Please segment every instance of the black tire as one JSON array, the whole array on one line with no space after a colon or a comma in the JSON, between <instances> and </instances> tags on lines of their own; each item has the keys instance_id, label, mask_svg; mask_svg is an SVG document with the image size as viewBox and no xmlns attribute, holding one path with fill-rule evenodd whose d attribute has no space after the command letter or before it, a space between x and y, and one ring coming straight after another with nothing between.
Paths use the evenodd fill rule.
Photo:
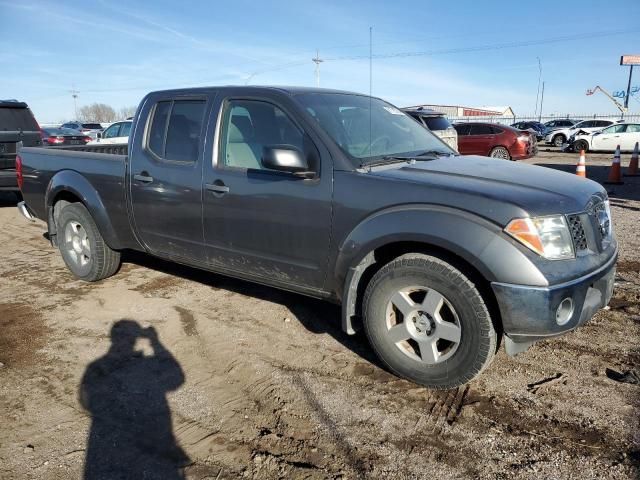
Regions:
<instances>
[{"instance_id":1,"label":"black tire","mask_svg":"<svg viewBox=\"0 0 640 480\"><path fill-rule=\"evenodd\" d=\"M554 136L552 140L552 144L556 147L560 148L566 142L566 138L563 134L559 134L555 136Z\"/></svg>"},{"instance_id":2,"label":"black tire","mask_svg":"<svg viewBox=\"0 0 640 480\"><path fill-rule=\"evenodd\" d=\"M511 158L510 154L507 148L506 148L502 146L495 146L491 151L489 155L489 156L493 158L497 158L506 160L510 160Z\"/></svg>"},{"instance_id":3,"label":"black tire","mask_svg":"<svg viewBox=\"0 0 640 480\"><path fill-rule=\"evenodd\" d=\"M76 278L89 282L95 282L113 275L118 269L120 265L120 252L112 250L105 242L86 207L80 203L72 203L65 206L59 214L56 225L58 245L64 261L67 267Z\"/></svg>"},{"instance_id":4,"label":"black tire","mask_svg":"<svg viewBox=\"0 0 640 480\"><path fill-rule=\"evenodd\" d=\"M578 140L573 143L573 150L579 153L582 149L586 153L589 149L589 145L587 141L583 140Z\"/></svg>"},{"instance_id":5,"label":"black tire","mask_svg":"<svg viewBox=\"0 0 640 480\"><path fill-rule=\"evenodd\" d=\"M494 328L488 308L475 285L459 270L439 258L422 254L408 254L397 258L383 267L374 275L366 289L363 301L364 328L373 350L390 371L413 382L435 389L446 389L458 387L472 380L489 365L497 349L498 335ZM428 287L422 305L416 303L409 308L428 304L427 297L431 292L441 295L440 325L444 316L443 308L453 309L455 314L448 313L447 322L459 327L459 341L454 351L450 345L448 353L442 355L430 363L422 353L421 346L415 339L420 334L420 342L433 342L435 351L448 341L441 342L436 325L431 332L418 330L416 318L403 318L401 323L389 324L390 311L396 322L399 314L392 301L399 293L414 285ZM408 329L412 328L415 334L407 340L395 341L390 338L391 328L406 324Z\"/></svg>"}]
</instances>

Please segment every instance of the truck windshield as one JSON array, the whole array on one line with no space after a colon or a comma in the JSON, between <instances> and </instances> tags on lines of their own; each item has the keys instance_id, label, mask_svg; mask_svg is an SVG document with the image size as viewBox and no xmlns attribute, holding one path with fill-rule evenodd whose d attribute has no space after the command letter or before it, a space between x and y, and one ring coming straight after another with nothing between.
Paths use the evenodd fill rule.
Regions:
<instances>
[{"instance_id":1,"label":"truck windshield","mask_svg":"<svg viewBox=\"0 0 640 480\"><path fill-rule=\"evenodd\" d=\"M320 126L352 161L356 167L378 162L385 157L409 157L423 154L425 152L448 155L455 154L448 146L410 117L395 107L379 99L355 94L307 93L295 97Z\"/></svg>"}]
</instances>

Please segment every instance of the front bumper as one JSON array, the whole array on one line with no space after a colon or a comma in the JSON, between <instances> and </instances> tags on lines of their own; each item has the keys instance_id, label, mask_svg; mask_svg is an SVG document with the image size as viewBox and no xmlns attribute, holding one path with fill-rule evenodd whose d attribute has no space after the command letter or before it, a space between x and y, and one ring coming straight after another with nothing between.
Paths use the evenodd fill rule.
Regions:
<instances>
[{"instance_id":1,"label":"front bumper","mask_svg":"<svg viewBox=\"0 0 640 480\"><path fill-rule=\"evenodd\" d=\"M571 281L547 287L537 287L499 283L492 283L502 318L504 332L511 342L517 344L528 344L540 340L564 334L582 325L592 318L597 311L607 305L612 297L617 256L617 251L604 265L592 273ZM571 299L574 308L566 321L559 324L556 317L559 305L567 298Z\"/></svg>"},{"instance_id":2,"label":"front bumper","mask_svg":"<svg viewBox=\"0 0 640 480\"><path fill-rule=\"evenodd\" d=\"M0 172L0 191L18 191L19 189L17 184L17 180L16 171L13 169L2 169Z\"/></svg>"}]
</instances>

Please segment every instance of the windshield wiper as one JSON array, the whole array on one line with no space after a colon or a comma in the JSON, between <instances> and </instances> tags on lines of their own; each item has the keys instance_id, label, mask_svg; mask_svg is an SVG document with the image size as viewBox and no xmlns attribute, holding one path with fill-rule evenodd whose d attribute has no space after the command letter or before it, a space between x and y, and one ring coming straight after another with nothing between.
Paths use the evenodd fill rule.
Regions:
<instances>
[{"instance_id":1,"label":"windshield wiper","mask_svg":"<svg viewBox=\"0 0 640 480\"><path fill-rule=\"evenodd\" d=\"M390 156L385 156L379 159L374 161L361 164L361 167L372 167L390 164L395 163L410 163L415 161L415 157L411 156L397 156L394 155Z\"/></svg>"},{"instance_id":2,"label":"windshield wiper","mask_svg":"<svg viewBox=\"0 0 640 480\"><path fill-rule=\"evenodd\" d=\"M450 156L455 154L452 152L446 152L438 150L427 150L414 155L411 157L414 158L428 157L435 156Z\"/></svg>"},{"instance_id":3,"label":"windshield wiper","mask_svg":"<svg viewBox=\"0 0 640 480\"><path fill-rule=\"evenodd\" d=\"M413 155L392 155L384 156L377 160L370 162L361 164L361 167L372 167L403 162L412 163L418 160L431 157L449 156L454 154L453 153L445 152L438 150L429 150Z\"/></svg>"}]
</instances>

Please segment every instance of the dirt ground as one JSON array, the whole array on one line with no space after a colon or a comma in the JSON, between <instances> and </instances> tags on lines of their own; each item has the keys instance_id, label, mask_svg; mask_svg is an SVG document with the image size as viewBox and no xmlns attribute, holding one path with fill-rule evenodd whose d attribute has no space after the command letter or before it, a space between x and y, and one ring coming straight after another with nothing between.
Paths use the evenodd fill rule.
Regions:
<instances>
[{"instance_id":1,"label":"dirt ground","mask_svg":"<svg viewBox=\"0 0 640 480\"><path fill-rule=\"evenodd\" d=\"M59 255L43 238L44 224L30 224L20 217L9 194L0 197L0 478L69 479L84 476L115 478L108 466L124 465L139 478L180 478L182 466L188 479L271 478L347 479L508 478L597 478L634 479L640 477L640 386L616 381L616 372L638 371L640 364L640 180L637 176L610 190L614 221L621 248L614 297L609 310L599 312L589 324L571 334L539 344L513 359L501 351L480 378L464 388L442 392L428 391L381 370L362 335L350 337L341 333L339 307L304 297L171 264L142 255L129 255L117 276L92 285L72 279ZM577 156L543 149L531 162L572 170ZM611 155L588 155L588 175L600 180L605 179Z\"/></svg>"}]
</instances>

